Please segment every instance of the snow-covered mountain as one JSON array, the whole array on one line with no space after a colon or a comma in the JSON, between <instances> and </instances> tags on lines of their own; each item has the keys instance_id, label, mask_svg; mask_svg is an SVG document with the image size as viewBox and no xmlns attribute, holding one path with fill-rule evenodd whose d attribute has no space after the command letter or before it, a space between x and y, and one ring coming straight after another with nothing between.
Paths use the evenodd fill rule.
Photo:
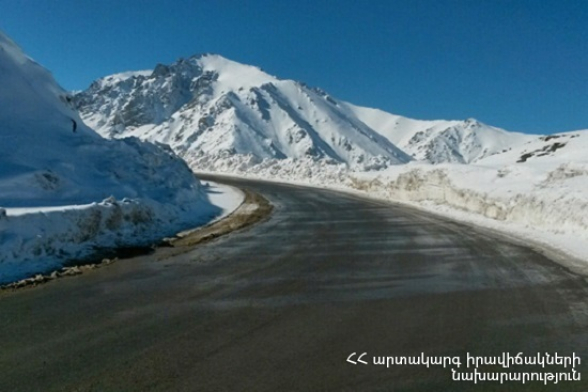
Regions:
<instances>
[{"instance_id":1,"label":"snow-covered mountain","mask_svg":"<svg viewBox=\"0 0 588 392\"><path fill-rule=\"evenodd\" d=\"M96 81L85 91L74 96L76 105L87 124L106 137L137 136L150 141L156 141L168 144L182 156L203 154L225 157L237 154L250 155L258 159L271 158L321 158L362 168L376 168L409 161L410 157L361 121L336 101L323 92L294 81L277 79L254 67L237 63L216 55L201 55L182 60L170 65L159 65L151 72L129 72L110 76Z\"/></svg>"},{"instance_id":2,"label":"snow-covered mountain","mask_svg":"<svg viewBox=\"0 0 588 392\"><path fill-rule=\"evenodd\" d=\"M325 158L335 162L344 163L353 168L372 169L409 161L409 156L434 163L448 162L469 163L525 142L532 137L481 124L475 120L455 121L419 121L373 109L359 107L336 99L323 91L292 80L281 80L265 73L258 68L234 62L217 55L201 55L178 61L170 65L159 65L152 71L127 72L98 79L85 91L76 94L75 103L86 123L106 137L136 136L144 139L168 144L184 158L206 157L223 158L249 154L256 161L266 158Z\"/></svg>"},{"instance_id":3,"label":"snow-covered mountain","mask_svg":"<svg viewBox=\"0 0 588 392\"><path fill-rule=\"evenodd\" d=\"M431 121L417 120L395 115L376 109L355 106L348 103L344 105L358 117L364 123L381 134L404 151L416 159L433 163L471 163L483 158L515 147L535 138L537 136L512 132L484 124L474 119L469 119L458 121L435 120Z\"/></svg>"}]
</instances>

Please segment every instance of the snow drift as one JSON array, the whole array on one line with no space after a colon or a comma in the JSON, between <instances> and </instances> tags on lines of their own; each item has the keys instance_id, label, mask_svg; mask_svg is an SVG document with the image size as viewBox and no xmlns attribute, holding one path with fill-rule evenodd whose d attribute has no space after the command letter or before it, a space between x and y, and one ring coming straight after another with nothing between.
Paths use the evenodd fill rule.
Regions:
<instances>
[{"instance_id":1,"label":"snow drift","mask_svg":"<svg viewBox=\"0 0 588 392\"><path fill-rule=\"evenodd\" d=\"M209 203L204 190L185 163L168 148L161 148L136 139L106 140L84 125L71 104L71 98L57 85L48 71L26 56L16 44L0 31L0 201L0 284L37 271L56 267L67 261L87 256L99 248L113 246L144 245L163 235L168 235L189 225L206 222L221 211ZM86 205L74 209L71 205Z\"/></svg>"}]
</instances>

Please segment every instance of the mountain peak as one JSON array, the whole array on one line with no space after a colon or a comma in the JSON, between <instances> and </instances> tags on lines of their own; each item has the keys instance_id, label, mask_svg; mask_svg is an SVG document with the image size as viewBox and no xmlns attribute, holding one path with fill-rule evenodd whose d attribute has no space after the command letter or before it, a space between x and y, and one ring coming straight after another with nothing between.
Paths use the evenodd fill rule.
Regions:
<instances>
[{"instance_id":1,"label":"mountain peak","mask_svg":"<svg viewBox=\"0 0 588 392\"><path fill-rule=\"evenodd\" d=\"M222 157L234 155L252 155L258 159L273 158L279 159L309 157L313 159L324 159L353 166L370 167L407 162L410 158L386 139L341 108L335 99L291 80L281 80L264 72L258 67L242 64L214 54L201 54L166 65L159 63L148 77L141 73L125 80L119 77L106 77L112 84L95 83L87 90L76 95L76 104L87 123L103 135L110 137L137 136L144 139L168 144L177 152L185 157L192 154L217 154Z\"/></svg>"}]
</instances>

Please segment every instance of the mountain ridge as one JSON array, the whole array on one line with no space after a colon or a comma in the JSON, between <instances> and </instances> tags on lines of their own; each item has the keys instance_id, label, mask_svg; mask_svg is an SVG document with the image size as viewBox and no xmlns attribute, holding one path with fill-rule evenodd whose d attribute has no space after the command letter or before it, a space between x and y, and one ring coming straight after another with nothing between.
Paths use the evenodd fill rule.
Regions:
<instances>
[{"instance_id":1,"label":"mountain ridge","mask_svg":"<svg viewBox=\"0 0 588 392\"><path fill-rule=\"evenodd\" d=\"M405 163L413 159L426 160L432 163L450 162L469 163L528 140L526 135L512 133L477 122L459 121L421 121L391 114L377 109L363 108L337 99L321 89L308 87L305 83L271 76L255 66L244 65L215 54L201 54L177 61L169 65L159 64L151 71L125 72L98 79L86 90L75 94L74 101L84 121L104 136L114 138L132 136L168 144L181 156L205 153L217 156L251 155L257 159L314 158L346 165L354 169L367 170L380 169L390 165ZM394 122L403 126L390 126Z\"/></svg>"}]
</instances>

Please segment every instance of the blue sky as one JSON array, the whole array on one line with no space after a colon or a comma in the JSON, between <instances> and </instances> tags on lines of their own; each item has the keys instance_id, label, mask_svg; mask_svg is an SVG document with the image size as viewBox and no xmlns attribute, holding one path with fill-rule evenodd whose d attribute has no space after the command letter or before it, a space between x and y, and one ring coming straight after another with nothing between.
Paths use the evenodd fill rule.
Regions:
<instances>
[{"instance_id":1,"label":"blue sky","mask_svg":"<svg viewBox=\"0 0 588 392\"><path fill-rule=\"evenodd\" d=\"M201 52L218 53L233 60L258 66L278 77L299 80L322 88L337 97L356 104L379 108L393 113L420 119L457 119L473 117L489 124L515 131L545 133L588 128L588 0L528 0L367 0L288 0L246 1L208 0L144 1L116 0L86 1L0 0L0 28L10 36L32 57L52 71L58 81L67 89L84 89L96 78L121 71L153 68L158 63L166 63Z\"/></svg>"}]
</instances>

